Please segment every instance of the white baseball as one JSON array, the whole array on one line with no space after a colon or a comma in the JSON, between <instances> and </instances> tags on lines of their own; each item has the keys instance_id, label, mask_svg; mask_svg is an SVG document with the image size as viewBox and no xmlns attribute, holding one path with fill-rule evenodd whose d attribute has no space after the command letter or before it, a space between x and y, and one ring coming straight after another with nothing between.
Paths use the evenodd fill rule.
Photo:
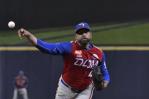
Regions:
<instances>
[{"instance_id":1,"label":"white baseball","mask_svg":"<svg viewBox=\"0 0 149 99\"><path fill-rule=\"evenodd\" d=\"M11 21L8 22L8 27L12 29L15 27L15 22Z\"/></svg>"}]
</instances>

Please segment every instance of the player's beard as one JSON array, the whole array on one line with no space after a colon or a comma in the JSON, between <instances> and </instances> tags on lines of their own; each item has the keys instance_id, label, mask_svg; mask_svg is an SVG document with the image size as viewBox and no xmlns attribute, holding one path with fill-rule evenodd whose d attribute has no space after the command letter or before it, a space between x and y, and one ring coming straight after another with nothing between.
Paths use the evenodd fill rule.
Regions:
<instances>
[{"instance_id":1,"label":"player's beard","mask_svg":"<svg viewBox=\"0 0 149 99\"><path fill-rule=\"evenodd\" d=\"M87 45L90 41L91 40L87 38L83 38L79 40L80 45L84 45L83 46Z\"/></svg>"}]
</instances>

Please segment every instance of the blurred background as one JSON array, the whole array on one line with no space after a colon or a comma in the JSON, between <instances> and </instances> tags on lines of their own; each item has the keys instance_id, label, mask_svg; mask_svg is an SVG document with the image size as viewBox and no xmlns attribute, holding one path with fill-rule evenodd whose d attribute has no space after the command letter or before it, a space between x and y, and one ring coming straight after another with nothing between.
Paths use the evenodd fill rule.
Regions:
<instances>
[{"instance_id":1,"label":"blurred background","mask_svg":"<svg viewBox=\"0 0 149 99\"><path fill-rule=\"evenodd\" d=\"M58 80L63 68L63 60L61 56L46 55L40 52L24 40L20 40L17 34L17 30L22 27L30 31L40 39L50 42L70 41L74 39L74 26L79 22L88 22L92 28L93 36L93 42L104 50L107 58L107 65L111 78L111 82L108 88L100 92L95 91L93 99L137 99L149 99L148 90L148 86L149 80L147 75L149 75L148 71L149 59L149 15L149 1L147 0L89 0L22 0L0 0L0 99L11 99L13 94L13 80L19 70L23 70L29 79L29 83L28 90L30 99L50 99L54 99L56 89ZM12 20L16 23L16 27L13 29L8 29L8 22Z\"/></svg>"}]
</instances>

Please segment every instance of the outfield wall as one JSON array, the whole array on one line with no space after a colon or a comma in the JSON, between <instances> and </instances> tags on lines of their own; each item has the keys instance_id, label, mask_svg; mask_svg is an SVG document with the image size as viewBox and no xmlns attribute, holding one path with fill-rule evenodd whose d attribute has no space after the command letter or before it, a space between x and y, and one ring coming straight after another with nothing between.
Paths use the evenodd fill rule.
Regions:
<instances>
[{"instance_id":1,"label":"outfield wall","mask_svg":"<svg viewBox=\"0 0 149 99\"><path fill-rule=\"evenodd\" d=\"M0 53L0 75L0 88L0 99L10 99L12 98L13 90L13 80L15 76L19 70L23 70L25 73L29 78L29 88L28 86L29 95L30 99L41 99L54 99L55 93L57 87L57 83L63 67L63 65L62 67L63 61L61 56L56 56L44 54L32 49L24 51L25 50L8 50L7 48L7 51L1 50ZM107 59L107 64L111 78L111 82L109 86L106 90L99 92L95 92L94 95L93 99L143 99L147 99L149 98L148 89L149 78L148 80L149 71L148 73L149 67L149 60L148 62L149 56L149 51L147 50L105 50L105 52Z\"/></svg>"}]
</instances>

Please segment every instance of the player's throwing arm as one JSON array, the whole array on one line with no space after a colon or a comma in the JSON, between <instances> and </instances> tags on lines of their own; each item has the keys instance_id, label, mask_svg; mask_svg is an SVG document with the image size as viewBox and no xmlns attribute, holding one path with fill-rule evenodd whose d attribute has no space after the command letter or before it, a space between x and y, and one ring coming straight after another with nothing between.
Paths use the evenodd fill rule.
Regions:
<instances>
[{"instance_id":1,"label":"player's throwing arm","mask_svg":"<svg viewBox=\"0 0 149 99\"><path fill-rule=\"evenodd\" d=\"M24 38L24 37L30 42L34 45L37 45L37 38L30 32L22 28L18 30L18 34L19 38Z\"/></svg>"}]
</instances>

